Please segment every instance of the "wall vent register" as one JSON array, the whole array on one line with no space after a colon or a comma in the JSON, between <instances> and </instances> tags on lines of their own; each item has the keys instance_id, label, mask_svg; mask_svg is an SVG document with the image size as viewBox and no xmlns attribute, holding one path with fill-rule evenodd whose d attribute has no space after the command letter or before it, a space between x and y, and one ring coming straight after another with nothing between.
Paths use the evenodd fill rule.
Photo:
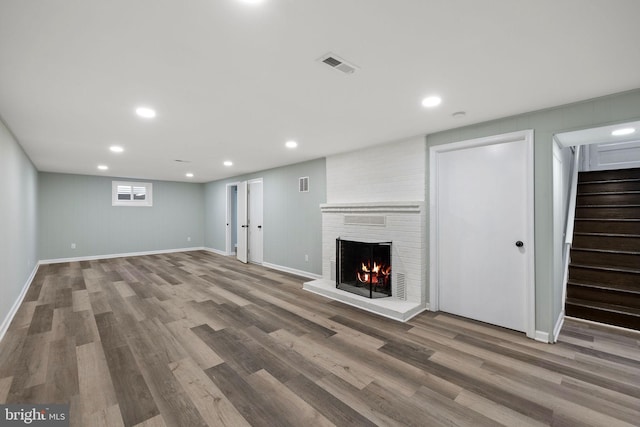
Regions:
<instances>
[{"instance_id":1,"label":"wall vent register","mask_svg":"<svg viewBox=\"0 0 640 427\"><path fill-rule=\"evenodd\" d=\"M306 177L300 177L299 180L299 192L309 192L309 178L308 176Z\"/></svg>"}]
</instances>

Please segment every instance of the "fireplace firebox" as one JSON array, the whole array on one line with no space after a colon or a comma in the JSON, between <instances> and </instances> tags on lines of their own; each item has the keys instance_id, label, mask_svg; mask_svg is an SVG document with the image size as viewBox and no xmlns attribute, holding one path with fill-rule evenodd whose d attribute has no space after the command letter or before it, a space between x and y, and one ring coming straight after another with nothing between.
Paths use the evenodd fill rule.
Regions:
<instances>
[{"instance_id":1,"label":"fireplace firebox","mask_svg":"<svg viewBox=\"0 0 640 427\"><path fill-rule=\"evenodd\" d=\"M336 238L336 288L370 298L380 298L392 296L391 277L391 242L380 242L372 243L344 240Z\"/></svg>"}]
</instances>

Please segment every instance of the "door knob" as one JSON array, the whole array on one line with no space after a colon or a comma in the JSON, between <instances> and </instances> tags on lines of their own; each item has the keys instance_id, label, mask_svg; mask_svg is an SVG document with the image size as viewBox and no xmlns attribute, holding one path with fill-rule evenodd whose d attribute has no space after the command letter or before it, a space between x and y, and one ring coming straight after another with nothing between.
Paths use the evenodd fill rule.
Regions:
<instances>
[{"instance_id":1,"label":"door knob","mask_svg":"<svg viewBox=\"0 0 640 427\"><path fill-rule=\"evenodd\" d=\"M524 246L524 243L522 241L518 241L515 243L516 247L520 248Z\"/></svg>"}]
</instances>

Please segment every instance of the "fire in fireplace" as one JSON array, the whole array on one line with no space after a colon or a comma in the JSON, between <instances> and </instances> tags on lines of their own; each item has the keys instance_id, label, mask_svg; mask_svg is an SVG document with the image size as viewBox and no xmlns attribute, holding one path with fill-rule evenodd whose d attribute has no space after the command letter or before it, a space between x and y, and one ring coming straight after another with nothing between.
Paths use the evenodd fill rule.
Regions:
<instances>
[{"instance_id":1,"label":"fire in fireplace","mask_svg":"<svg viewBox=\"0 0 640 427\"><path fill-rule=\"evenodd\" d=\"M370 298L379 298L391 296L391 242L380 242L372 243L344 240L337 238L336 243L336 288Z\"/></svg>"}]
</instances>

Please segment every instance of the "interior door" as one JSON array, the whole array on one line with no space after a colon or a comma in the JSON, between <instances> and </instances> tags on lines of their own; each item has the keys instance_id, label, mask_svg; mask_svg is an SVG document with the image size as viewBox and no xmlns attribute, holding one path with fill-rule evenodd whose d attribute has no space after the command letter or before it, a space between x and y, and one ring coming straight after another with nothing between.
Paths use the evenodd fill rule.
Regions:
<instances>
[{"instance_id":1,"label":"interior door","mask_svg":"<svg viewBox=\"0 0 640 427\"><path fill-rule=\"evenodd\" d=\"M529 254L533 254L532 230L527 228L532 205L527 198L531 196L527 174L533 172L529 165L529 141L517 140L512 142L493 143L437 153L437 243L439 308L443 311L520 331L527 332L527 289L529 270Z\"/></svg>"},{"instance_id":2,"label":"interior door","mask_svg":"<svg viewBox=\"0 0 640 427\"><path fill-rule=\"evenodd\" d=\"M237 188L237 222L236 220L237 228L237 259L244 263L248 263L248 216L247 193L247 181L238 183Z\"/></svg>"},{"instance_id":3,"label":"interior door","mask_svg":"<svg viewBox=\"0 0 640 427\"><path fill-rule=\"evenodd\" d=\"M248 256L249 262L260 264L263 262L263 183L261 179L255 180L249 182L249 201L248 242L249 251Z\"/></svg>"}]
</instances>

